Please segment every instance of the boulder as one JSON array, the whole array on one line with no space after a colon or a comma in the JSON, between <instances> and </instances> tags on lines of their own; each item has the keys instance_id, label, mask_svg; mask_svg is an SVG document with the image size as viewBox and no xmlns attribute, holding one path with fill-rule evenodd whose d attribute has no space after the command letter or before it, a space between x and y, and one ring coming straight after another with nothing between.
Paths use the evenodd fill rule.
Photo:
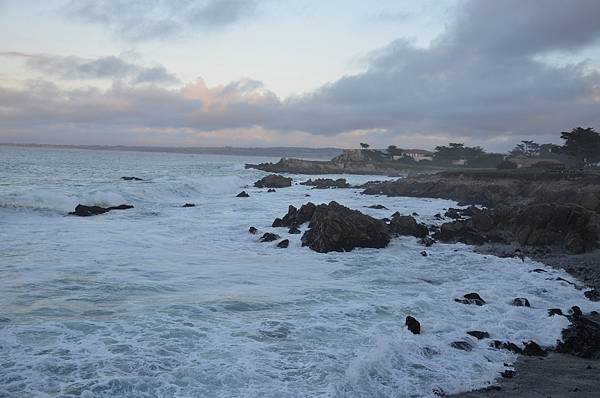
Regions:
<instances>
[{"instance_id":1,"label":"boulder","mask_svg":"<svg viewBox=\"0 0 600 398\"><path fill-rule=\"evenodd\" d=\"M258 232L257 228L256 228L252 226L248 228L250 229L248 230L250 234L257 234Z\"/></svg>"},{"instance_id":2,"label":"boulder","mask_svg":"<svg viewBox=\"0 0 600 398\"><path fill-rule=\"evenodd\" d=\"M333 201L328 204L323 204L316 206L307 231L302 236L302 245L323 253L333 251L350 251L357 247L382 248L389 244L390 238L387 225L383 222L356 210L352 210Z\"/></svg>"},{"instance_id":3,"label":"boulder","mask_svg":"<svg viewBox=\"0 0 600 398\"><path fill-rule=\"evenodd\" d=\"M185 203L182 207L186 208L193 207L197 206L193 203Z\"/></svg>"},{"instance_id":4,"label":"boulder","mask_svg":"<svg viewBox=\"0 0 600 398\"><path fill-rule=\"evenodd\" d=\"M244 191L240 192L240 193L235 196L237 197L247 197L251 196L245 191Z\"/></svg>"},{"instance_id":5,"label":"boulder","mask_svg":"<svg viewBox=\"0 0 600 398\"><path fill-rule=\"evenodd\" d=\"M421 330L420 322L415 319L415 318L411 316L407 316L405 320L405 324L408 328L411 333L416 334L420 334Z\"/></svg>"},{"instance_id":6,"label":"boulder","mask_svg":"<svg viewBox=\"0 0 600 398\"><path fill-rule=\"evenodd\" d=\"M426 257L428 256L428 253L426 251L422 251L420 252L421 256Z\"/></svg>"},{"instance_id":7,"label":"boulder","mask_svg":"<svg viewBox=\"0 0 600 398\"><path fill-rule=\"evenodd\" d=\"M490 336L488 332L480 331L468 331L467 334L476 338L479 340L486 338L489 338Z\"/></svg>"},{"instance_id":8,"label":"boulder","mask_svg":"<svg viewBox=\"0 0 600 398\"><path fill-rule=\"evenodd\" d=\"M259 239L261 243L262 242L271 242L276 240L280 238L280 236L276 234L272 233L266 233Z\"/></svg>"},{"instance_id":9,"label":"boulder","mask_svg":"<svg viewBox=\"0 0 600 398\"><path fill-rule=\"evenodd\" d=\"M529 303L528 299L524 298L515 298L512 303L513 306L517 306L530 307L530 303Z\"/></svg>"},{"instance_id":10,"label":"boulder","mask_svg":"<svg viewBox=\"0 0 600 398\"><path fill-rule=\"evenodd\" d=\"M288 231L289 234L301 234L301 230L297 227L293 226L295 227L291 227Z\"/></svg>"},{"instance_id":11,"label":"boulder","mask_svg":"<svg viewBox=\"0 0 600 398\"><path fill-rule=\"evenodd\" d=\"M276 190L272 188L270 188L266 191L269 193L273 193L277 191Z\"/></svg>"},{"instance_id":12,"label":"boulder","mask_svg":"<svg viewBox=\"0 0 600 398\"><path fill-rule=\"evenodd\" d=\"M463 296L463 299L455 299L455 301L460 303L474 305L481 306L487 303L482 299L478 293L468 293Z\"/></svg>"},{"instance_id":13,"label":"boulder","mask_svg":"<svg viewBox=\"0 0 600 398\"><path fill-rule=\"evenodd\" d=\"M340 178L335 180L328 178L319 178L314 180L310 179L304 182L299 183L302 185L313 186L313 189L342 188L349 188L350 184L346 180L345 178Z\"/></svg>"},{"instance_id":14,"label":"boulder","mask_svg":"<svg viewBox=\"0 0 600 398\"><path fill-rule=\"evenodd\" d=\"M289 240L287 239L283 239L285 240L281 240L277 245L278 248L287 248L289 245Z\"/></svg>"},{"instance_id":15,"label":"boulder","mask_svg":"<svg viewBox=\"0 0 600 398\"><path fill-rule=\"evenodd\" d=\"M413 236L419 238L425 238L429 233L428 229L426 225L417 223L416 219L411 216L404 216L397 212L392 215L392 218L389 225L390 232L394 234L401 235L406 235Z\"/></svg>"},{"instance_id":16,"label":"boulder","mask_svg":"<svg viewBox=\"0 0 600 398\"><path fill-rule=\"evenodd\" d=\"M564 315L561 309L555 308L553 308L548 310L548 316L552 316L557 315L563 316Z\"/></svg>"},{"instance_id":17,"label":"boulder","mask_svg":"<svg viewBox=\"0 0 600 398\"><path fill-rule=\"evenodd\" d=\"M110 207L90 206L80 204L76 206L74 211L69 213L69 215L72 215L84 217L97 215L106 213L113 210L124 210L133 208L133 206L124 204L117 206Z\"/></svg>"},{"instance_id":18,"label":"boulder","mask_svg":"<svg viewBox=\"0 0 600 398\"><path fill-rule=\"evenodd\" d=\"M292 182L292 178L290 178L275 174L271 174L255 182L253 186L260 188L282 188L291 186Z\"/></svg>"}]
</instances>

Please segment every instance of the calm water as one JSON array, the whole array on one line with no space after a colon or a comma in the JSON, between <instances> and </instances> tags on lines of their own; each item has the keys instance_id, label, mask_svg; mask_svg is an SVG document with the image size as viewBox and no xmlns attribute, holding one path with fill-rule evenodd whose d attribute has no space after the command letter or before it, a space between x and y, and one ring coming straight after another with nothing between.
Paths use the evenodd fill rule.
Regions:
<instances>
[{"instance_id":1,"label":"calm water","mask_svg":"<svg viewBox=\"0 0 600 398\"><path fill-rule=\"evenodd\" d=\"M243 164L264 159L175 154L12 148L0 146L0 397L430 397L434 388L453 393L487 385L515 358L511 353L488 348L488 342L467 337L466 330L487 330L493 338L553 345L567 321L562 317L546 317L547 308L575 305L593 310L581 291L552 278L572 279L562 272L532 273L541 264L477 255L468 246L439 244L427 249L429 257L419 255L423 248L411 237L397 238L385 250L362 249L347 253L318 254L300 246L300 236L276 230L291 241L289 249L277 249L275 243L261 243L246 231L251 224L263 232L270 231L273 219L286 213L289 204L336 201L380 218L396 212L420 214L419 221L434 222L432 216L455 203L442 200L361 196L358 190L311 190L300 184L271 193L250 186L265 173L243 169ZM135 209L86 218L65 216L79 203L104 205L133 204ZM452 300L474 290L490 303L482 307L459 305ZM415 337L402 326L408 313L421 320L423 333ZM475 346L471 352L455 350L448 343L463 339ZM511 307L514 297L527 297L533 308ZM138 176L145 181L121 181L120 176ZM366 209L370 204L384 204L389 210ZM234 198L243 188L251 194L250 198ZM348 177L356 183L379 177ZM196 208L181 208L184 202L195 202ZM309 177L293 176L296 183Z\"/></svg>"}]
</instances>

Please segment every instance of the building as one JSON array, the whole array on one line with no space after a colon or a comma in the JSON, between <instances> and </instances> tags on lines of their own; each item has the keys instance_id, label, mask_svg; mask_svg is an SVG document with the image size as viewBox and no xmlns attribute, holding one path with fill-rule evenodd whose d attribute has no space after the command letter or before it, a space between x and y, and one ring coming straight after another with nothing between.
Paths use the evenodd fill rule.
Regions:
<instances>
[{"instance_id":1,"label":"building","mask_svg":"<svg viewBox=\"0 0 600 398\"><path fill-rule=\"evenodd\" d=\"M401 154L392 156L394 160L398 160L404 157L409 157L418 162L424 160L429 161L433 161L433 152L425 150L419 149L405 149L401 150Z\"/></svg>"}]
</instances>

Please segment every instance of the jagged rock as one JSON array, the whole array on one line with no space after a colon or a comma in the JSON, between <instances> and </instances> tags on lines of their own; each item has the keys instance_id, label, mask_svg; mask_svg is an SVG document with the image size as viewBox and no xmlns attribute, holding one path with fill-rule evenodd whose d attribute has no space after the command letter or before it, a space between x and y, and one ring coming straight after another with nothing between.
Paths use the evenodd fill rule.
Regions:
<instances>
[{"instance_id":1,"label":"jagged rock","mask_svg":"<svg viewBox=\"0 0 600 398\"><path fill-rule=\"evenodd\" d=\"M280 236L276 234L272 233L266 233L260 238L260 242L271 242L276 240L280 238Z\"/></svg>"},{"instance_id":2,"label":"jagged rock","mask_svg":"<svg viewBox=\"0 0 600 398\"><path fill-rule=\"evenodd\" d=\"M582 317L572 318L572 324L566 329L562 330L562 342L559 342L556 349L557 352L570 354L585 358L600 358L600 324L586 317Z\"/></svg>"},{"instance_id":3,"label":"jagged rock","mask_svg":"<svg viewBox=\"0 0 600 398\"><path fill-rule=\"evenodd\" d=\"M524 298L515 298L512 303L513 306L519 306L530 307L530 303L529 303L528 299Z\"/></svg>"},{"instance_id":4,"label":"jagged rock","mask_svg":"<svg viewBox=\"0 0 600 398\"><path fill-rule=\"evenodd\" d=\"M251 196L245 191L244 191L240 192L240 193L235 196L237 197L247 197Z\"/></svg>"},{"instance_id":5,"label":"jagged rock","mask_svg":"<svg viewBox=\"0 0 600 398\"><path fill-rule=\"evenodd\" d=\"M585 297L592 301L600 301L600 291L597 289L593 289L585 292L584 293Z\"/></svg>"},{"instance_id":6,"label":"jagged rock","mask_svg":"<svg viewBox=\"0 0 600 398\"><path fill-rule=\"evenodd\" d=\"M379 204L375 205L366 206L369 208L374 209L388 210L387 209L385 206Z\"/></svg>"},{"instance_id":7,"label":"jagged rock","mask_svg":"<svg viewBox=\"0 0 600 398\"><path fill-rule=\"evenodd\" d=\"M456 349L466 351L470 351L472 350L472 346L468 342L464 341L455 341L450 343L450 346Z\"/></svg>"},{"instance_id":8,"label":"jagged rock","mask_svg":"<svg viewBox=\"0 0 600 398\"><path fill-rule=\"evenodd\" d=\"M287 248L289 245L289 240L287 239L285 239L281 241L277 244L278 249L279 248Z\"/></svg>"},{"instance_id":9,"label":"jagged rock","mask_svg":"<svg viewBox=\"0 0 600 398\"><path fill-rule=\"evenodd\" d=\"M562 316L564 315L561 309L555 308L553 308L548 310L548 316L560 315Z\"/></svg>"},{"instance_id":10,"label":"jagged rock","mask_svg":"<svg viewBox=\"0 0 600 398\"><path fill-rule=\"evenodd\" d=\"M399 235L406 235L413 236L419 238L425 238L429 232L427 226L423 224L419 224L414 217L410 216L403 216L397 212L392 215L389 227L391 233Z\"/></svg>"},{"instance_id":11,"label":"jagged rock","mask_svg":"<svg viewBox=\"0 0 600 398\"><path fill-rule=\"evenodd\" d=\"M316 207L316 205L311 202L308 202L300 207L300 210L290 204L288 212L282 219L276 218L273 223L273 227L296 227L302 224L311 220L314 214Z\"/></svg>"},{"instance_id":12,"label":"jagged rock","mask_svg":"<svg viewBox=\"0 0 600 398\"><path fill-rule=\"evenodd\" d=\"M506 370L502 372L501 373L501 377L509 379L514 377L516 373L514 370Z\"/></svg>"},{"instance_id":13,"label":"jagged rock","mask_svg":"<svg viewBox=\"0 0 600 398\"><path fill-rule=\"evenodd\" d=\"M444 216L453 219L458 219L462 218L461 214L459 214L459 210L454 208L450 208L445 212Z\"/></svg>"},{"instance_id":14,"label":"jagged rock","mask_svg":"<svg viewBox=\"0 0 600 398\"><path fill-rule=\"evenodd\" d=\"M468 331L467 334L472 336L478 339L479 340L486 338L489 338L490 336L488 332L480 331Z\"/></svg>"},{"instance_id":15,"label":"jagged rock","mask_svg":"<svg viewBox=\"0 0 600 398\"><path fill-rule=\"evenodd\" d=\"M120 179L127 181L143 181L143 179L137 177L131 176L124 176Z\"/></svg>"},{"instance_id":16,"label":"jagged rock","mask_svg":"<svg viewBox=\"0 0 600 398\"><path fill-rule=\"evenodd\" d=\"M441 215L440 213L437 213L432 217L437 220L442 220L444 219Z\"/></svg>"},{"instance_id":17,"label":"jagged rock","mask_svg":"<svg viewBox=\"0 0 600 398\"><path fill-rule=\"evenodd\" d=\"M292 182L292 178L288 178L280 175L275 174L271 174L255 182L253 186L260 188L282 188L291 186Z\"/></svg>"},{"instance_id":18,"label":"jagged rock","mask_svg":"<svg viewBox=\"0 0 600 398\"><path fill-rule=\"evenodd\" d=\"M113 210L124 210L134 208L132 205L128 205L124 204L117 206L108 207L92 206L88 206L80 204L76 206L74 211L69 213L69 215L72 215L84 217L97 215L106 213Z\"/></svg>"},{"instance_id":19,"label":"jagged rock","mask_svg":"<svg viewBox=\"0 0 600 398\"><path fill-rule=\"evenodd\" d=\"M302 236L302 244L318 252L343 251L350 251L357 247L383 248L388 245L390 238L387 225L383 222L360 212L356 210L352 210L333 201L328 204L322 204L316 207L307 231Z\"/></svg>"},{"instance_id":20,"label":"jagged rock","mask_svg":"<svg viewBox=\"0 0 600 398\"><path fill-rule=\"evenodd\" d=\"M295 227L291 227L288 232L290 234L301 234L301 230L299 228L294 226Z\"/></svg>"},{"instance_id":21,"label":"jagged rock","mask_svg":"<svg viewBox=\"0 0 600 398\"><path fill-rule=\"evenodd\" d=\"M251 226L250 228L249 226L249 233L252 234L257 234L258 232L258 231L255 227Z\"/></svg>"},{"instance_id":22,"label":"jagged rock","mask_svg":"<svg viewBox=\"0 0 600 398\"><path fill-rule=\"evenodd\" d=\"M523 350L523 354L527 356L540 356L544 357L547 356L547 352L543 349L536 343L534 341L530 341L526 343L525 342L525 346Z\"/></svg>"},{"instance_id":23,"label":"jagged rock","mask_svg":"<svg viewBox=\"0 0 600 398\"><path fill-rule=\"evenodd\" d=\"M193 203L185 203L182 207L186 208L193 207L197 206Z\"/></svg>"},{"instance_id":24,"label":"jagged rock","mask_svg":"<svg viewBox=\"0 0 600 398\"><path fill-rule=\"evenodd\" d=\"M429 247L433 245L433 244L437 242L432 238L428 236L425 237L420 239L419 242L421 244L425 246L425 247Z\"/></svg>"},{"instance_id":25,"label":"jagged rock","mask_svg":"<svg viewBox=\"0 0 600 398\"><path fill-rule=\"evenodd\" d=\"M405 324L408 328L411 333L416 334L420 334L421 330L421 328L420 324L415 318L411 316L407 316L405 320Z\"/></svg>"},{"instance_id":26,"label":"jagged rock","mask_svg":"<svg viewBox=\"0 0 600 398\"><path fill-rule=\"evenodd\" d=\"M319 178L314 180L310 179L304 182L299 183L302 185L312 186L316 189L339 188L349 188L350 184L346 180L345 178L340 178L335 180L328 178Z\"/></svg>"},{"instance_id":27,"label":"jagged rock","mask_svg":"<svg viewBox=\"0 0 600 398\"><path fill-rule=\"evenodd\" d=\"M508 350L517 354L522 354L523 350L515 344L511 342L502 342L498 340L495 340L489 345L497 349L504 349Z\"/></svg>"},{"instance_id":28,"label":"jagged rock","mask_svg":"<svg viewBox=\"0 0 600 398\"><path fill-rule=\"evenodd\" d=\"M480 245L486 242L487 240L481 233L466 222L462 221L455 221L453 222L441 224L439 231L433 234L433 237L437 240L445 242L451 242L453 243L458 242L475 245Z\"/></svg>"},{"instance_id":29,"label":"jagged rock","mask_svg":"<svg viewBox=\"0 0 600 398\"><path fill-rule=\"evenodd\" d=\"M579 306L574 306L572 307L571 308L569 312L573 318L578 318L582 316L583 314Z\"/></svg>"},{"instance_id":30,"label":"jagged rock","mask_svg":"<svg viewBox=\"0 0 600 398\"><path fill-rule=\"evenodd\" d=\"M455 301L460 303L467 304L473 304L479 306L486 304L485 300L482 299L478 293L469 293L462 296L465 298L461 299L455 299Z\"/></svg>"},{"instance_id":31,"label":"jagged rock","mask_svg":"<svg viewBox=\"0 0 600 398\"><path fill-rule=\"evenodd\" d=\"M270 188L266 191L269 193L277 192L276 191L276 190L272 188Z\"/></svg>"}]
</instances>

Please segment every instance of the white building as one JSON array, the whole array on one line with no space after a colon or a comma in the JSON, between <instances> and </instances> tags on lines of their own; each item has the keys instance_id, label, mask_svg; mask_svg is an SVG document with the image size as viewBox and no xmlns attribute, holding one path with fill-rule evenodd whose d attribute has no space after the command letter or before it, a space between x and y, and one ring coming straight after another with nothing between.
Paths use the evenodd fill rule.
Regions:
<instances>
[{"instance_id":1,"label":"white building","mask_svg":"<svg viewBox=\"0 0 600 398\"><path fill-rule=\"evenodd\" d=\"M393 156L393 160L398 160L405 156L410 157L414 160L418 162L422 160L433 161L433 152L425 150L419 149L406 149L402 150L402 154Z\"/></svg>"}]
</instances>

